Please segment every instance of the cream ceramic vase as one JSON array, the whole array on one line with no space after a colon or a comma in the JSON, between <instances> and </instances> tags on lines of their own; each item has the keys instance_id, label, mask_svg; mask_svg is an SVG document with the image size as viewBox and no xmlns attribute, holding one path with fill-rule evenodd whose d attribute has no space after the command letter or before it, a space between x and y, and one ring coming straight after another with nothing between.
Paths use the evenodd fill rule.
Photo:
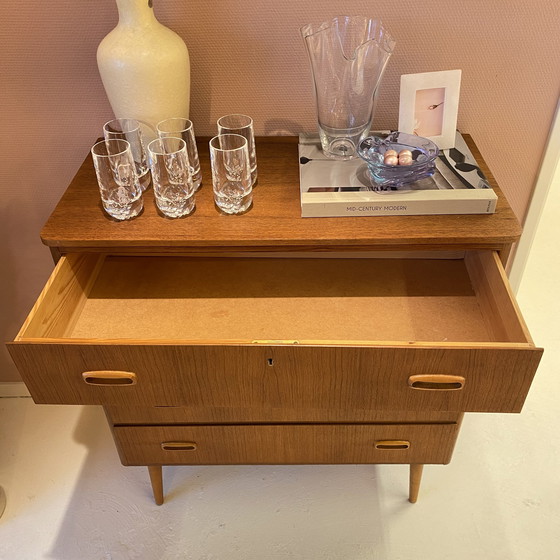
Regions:
<instances>
[{"instance_id":1,"label":"cream ceramic vase","mask_svg":"<svg viewBox=\"0 0 560 560\"><path fill-rule=\"evenodd\" d=\"M154 128L159 121L173 117L183 117L188 118L190 97L190 62L188 50L183 40L174 32L160 23L153 13L152 0L116 0L119 17L118 25L101 41L97 51L97 62L103 85L116 118L133 118L146 122Z\"/></svg>"}]
</instances>

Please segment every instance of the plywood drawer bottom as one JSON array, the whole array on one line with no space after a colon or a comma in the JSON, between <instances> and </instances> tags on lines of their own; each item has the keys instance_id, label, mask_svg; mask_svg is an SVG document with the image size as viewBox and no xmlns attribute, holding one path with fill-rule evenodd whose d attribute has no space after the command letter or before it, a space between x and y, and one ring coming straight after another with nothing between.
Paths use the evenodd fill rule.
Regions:
<instances>
[{"instance_id":1,"label":"plywood drawer bottom","mask_svg":"<svg viewBox=\"0 0 560 560\"><path fill-rule=\"evenodd\" d=\"M459 426L455 423L438 424L313 424L166 426L119 426L112 429L123 465L226 464L309 464L376 463L435 463L444 464L450 461Z\"/></svg>"}]
</instances>

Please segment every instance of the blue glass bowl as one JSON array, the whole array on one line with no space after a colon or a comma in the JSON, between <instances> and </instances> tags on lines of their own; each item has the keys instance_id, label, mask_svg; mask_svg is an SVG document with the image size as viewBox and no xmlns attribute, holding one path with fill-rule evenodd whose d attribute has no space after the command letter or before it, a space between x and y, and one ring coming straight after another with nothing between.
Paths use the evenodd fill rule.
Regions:
<instances>
[{"instance_id":1,"label":"blue glass bowl","mask_svg":"<svg viewBox=\"0 0 560 560\"><path fill-rule=\"evenodd\" d=\"M433 175L435 168L435 161L439 153L437 145L429 139L401 132L393 132L384 138L372 136L366 138L358 145L358 154L367 164L370 177L374 184L374 188L396 188ZM395 150L398 154L401 150L407 149L412 152L413 163L408 166L390 165L384 164L384 155L386 151L391 149Z\"/></svg>"}]
</instances>

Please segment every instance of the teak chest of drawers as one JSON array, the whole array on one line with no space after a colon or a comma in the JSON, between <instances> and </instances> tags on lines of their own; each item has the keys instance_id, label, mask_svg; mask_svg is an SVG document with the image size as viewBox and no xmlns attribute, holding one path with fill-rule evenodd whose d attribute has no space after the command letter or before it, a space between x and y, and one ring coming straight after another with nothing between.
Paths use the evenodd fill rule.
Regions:
<instances>
[{"instance_id":1,"label":"teak chest of drawers","mask_svg":"<svg viewBox=\"0 0 560 560\"><path fill-rule=\"evenodd\" d=\"M410 463L410 501L416 501L424 463L449 463L464 411L520 412L542 353L532 341L509 288L502 264L522 231L486 166L482 165L500 198L496 215L411 216L301 219L299 202L296 138L267 138L258 140L259 183L254 192L254 207L244 216L219 215L212 202L207 143L200 142L203 182L194 216L172 221L158 215L148 190L143 214L130 222L117 223L102 213L91 158L86 159L42 231L42 241L51 248L57 266L15 341L9 345L14 360L36 403L103 404L123 465L148 465L156 502L163 503L162 465L187 464ZM466 137L474 155L483 162L472 141Z\"/></svg>"}]
</instances>

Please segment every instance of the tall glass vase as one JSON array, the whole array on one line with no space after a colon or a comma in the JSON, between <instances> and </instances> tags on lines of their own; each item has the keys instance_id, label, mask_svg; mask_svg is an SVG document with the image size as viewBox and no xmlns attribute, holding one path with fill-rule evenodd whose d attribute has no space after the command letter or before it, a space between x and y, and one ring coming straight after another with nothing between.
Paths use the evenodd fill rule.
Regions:
<instances>
[{"instance_id":1,"label":"tall glass vase","mask_svg":"<svg viewBox=\"0 0 560 560\"><path fill-rule=\"evenodd\" d=\"M311 65L316 98L319 132L323 152L328 157L340 159L350 159L357 156L356 150L361 140L368 135L373 117L377 92L388 61L396 43L379 20L353 16L341 16L317 25L309 24L300 29L306 46Z\"/></svg>"},{"instance_id":2,"label":"tall glass vase","mask_svg":"<svg viewBox=\"0 0 560 560\"><path fill-rule=\"evenodd\" d=\"M104 87L116 118L131 118L148 123L154 130L158 122L171 117L189 118L190 84L190 63L188 50L182 38L159 22L153 13L152 0L116 0L119 17L117 26L102 40L97 51L97 63ZM155 133L147 129L146 134L155 137Z\"/></svg>"}]
</instances>

